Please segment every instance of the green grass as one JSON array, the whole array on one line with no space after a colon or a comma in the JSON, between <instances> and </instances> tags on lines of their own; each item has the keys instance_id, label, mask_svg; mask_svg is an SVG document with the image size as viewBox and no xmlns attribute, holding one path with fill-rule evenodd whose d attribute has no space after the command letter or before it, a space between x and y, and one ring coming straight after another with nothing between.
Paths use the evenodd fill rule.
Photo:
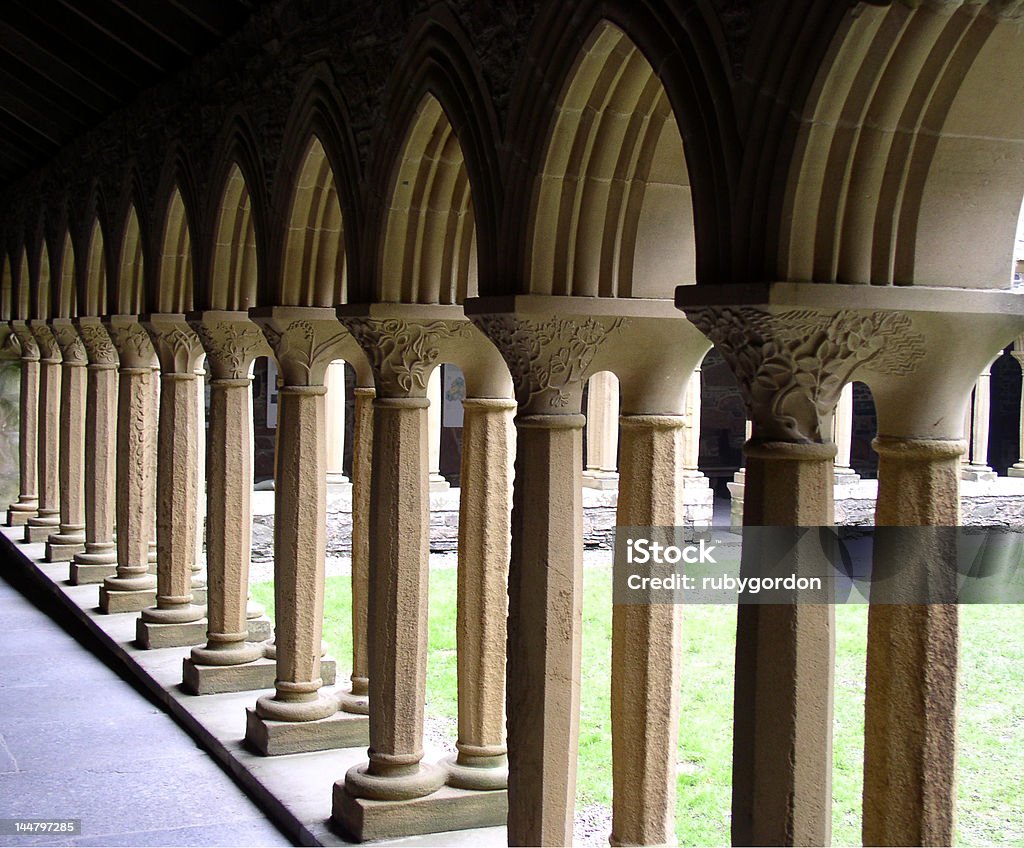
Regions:
<instances>
[{"instance_id":1,"label":"green grass","mask_svg":"<svg viewBox=\"0 0 1024 848\"><path fill-rule=\"evenodd\" d=\"M1024 649L1024 606L961 606L961 664L958 725L958 845L1024 845ZM677 836L681 845L728 845L731 765L732 671L735 643L735 609L721 606L687 606L684 611L677 819ZM577 806L611 803L610 662L611 628L611 565L585 568L580 750ZM837 606L833 792L833 845L859 845L863 742L864 674L867 625L866 605ZM450 720L457 717L457 686L455 646L456 570L433 569L430 576L429 653L427 687L427 713ZM350 582L345 576L327 579L324 635L342 670L351 656ZM253 598L273 610L272 583L253 585Z\"/></svg>"}]
</instances>

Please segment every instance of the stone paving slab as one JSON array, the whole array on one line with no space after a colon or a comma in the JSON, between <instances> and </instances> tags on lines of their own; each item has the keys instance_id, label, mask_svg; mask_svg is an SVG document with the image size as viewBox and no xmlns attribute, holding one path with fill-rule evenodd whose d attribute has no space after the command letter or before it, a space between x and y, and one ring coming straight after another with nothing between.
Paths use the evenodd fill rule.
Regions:
<instances>
[{"instance_id":1,"label":"stone paving slab","mask_svg":"<svg viewBox=\"0 0 1024 848\"><path fill-rule=\"evenodd\" d=\"M273 821L297 844L335 846L348 844L330 824L333 785L350 767L365 761L365 747L295 754L271 758L257 756L243 745L247 708L252 707L263 691L191 696L181 688L182 662L189 648L140 649L135 642L136 613L99 614L97 585L72 586L67 579L67 564L42 562L43 546L15 542L17 528L3 528L0 537L0 564L13 562L19 553L32 578L95 635L118 666L139 682L244 789ZM216 799L201 812L180 808L176 822L164 817L116 842L112 837L91 841L92 833L74 840L74 844L191 845L262 844L258 841L221 842L206 813L219 813ZM96 797L97 806L132 802L134 787L142 782L141 793L155 800L167 791L187 790L172 776L173 789L162 780L179 768L173 755L138 774L124 775L125 785ZM481 848L507 845L506 827L490 827L410 837L372 844L414 846L469 846ZM80 719L90 704L75 695L74 686L62 690L67 703L58 707L63 720ZM439 761L447 752L427 744L425 760ZM103 713L118 715L119 701L108 705L104 696ZM213 767L205 754L181 754ZM0 730L4 716L4 688L0 685ZM17 721L27 725L31 716L23 709ZM193 836L194 825L207 833ZM42 782L54 775L32 776ZM12 708L19 698L7 697ZM0 781L0 799L4 799L4 786Z\"/></svg>"}]
</instances>

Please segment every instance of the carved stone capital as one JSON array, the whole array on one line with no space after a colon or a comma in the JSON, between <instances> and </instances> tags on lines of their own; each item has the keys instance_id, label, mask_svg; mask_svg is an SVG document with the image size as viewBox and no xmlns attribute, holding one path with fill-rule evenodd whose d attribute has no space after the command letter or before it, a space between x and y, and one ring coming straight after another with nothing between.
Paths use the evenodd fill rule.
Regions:
<instances>
[{"instance_id":1,"label":"carved stone capital","mask_svg":"<svg viewBox=\"0 0 1024 848\"><path fill-rule=\"evenodd\" d=\"M589 376L594 359L600 348L629 323L629 319L613 316L525 318L508 313L492 314L472 315L471 320L499 349L511 372L519 405L534 412L560 410L578 412L584 383Z\"/></svg>"},{"instance_id":2,"label":"carved stone capital","mask_svg":"<svg viewBox=\"0 0 1024 848\"><path fill-rule=\"evenodd\" d=\"M278 307L270 309L257 309L250 311L250 319L260 327L277 360L285 386L323 386L328 365L334 360L345 358L346 347L350 346L351 338L339 322L333 310L329 308L299 307Z\"/></svg>"},{"instance_id":3,"label":"carved stone capital","mask_svg":"<svg viewBox=\"0 0 1024 848\"><path fill-rule=\"evenodd\" d=\"M24 320L13 320L11 324L12 331L18 343L20 350L20 356L22 360L38 361L40 357L39 347L33 334Z\"/></svg>"},{"instance_id":4,"label":"carved stone capital","mask_svg":"<svg viewBox=\"0 0 1024 848\"><path fill-rule=\"evenodd\" d=\"M199 338L187 321L184 314L157 314L143 316L142 323L149 335L163 374L181 374L194 375L204 355L204 351Z\"/></svg>"},{"instance_id":5,"label":"carved stone capital","mask_svg":"<svg viewBox=\"0 0 1024 848\"><path fill-rule=\"evenodd\" d=\"M56 318L51 321L52 332L60 349L64 364L85 367L88 363L88 357L85 347L71 318Z\"/></svg>"},{"instance_id":6,"label":"carved stone capital","mask_svg":"<svg viewBox=\"0 0 1024 848\"><path fill-rule=\"evenodd\" d=\"M38 319L28 321L28 326L38 344L41 362L61 363L61 352L51 328L44 320Z\"/></svg>"},{"instance_id":7,"label":"carved stone capital","mask_svg":"<svg viewBox=\"0 0 1024 848\"><path fill-rule=\"evenodd\" d=\"M462 320L435 320L423 321L394 318L353 317L340 319L366 354L371 364L378 386L378 394L383 397L426 397L428 374L440 359L442 343L451 339L469 339L473 331L469 322Z\"/></svg>"},{"instance_id":8,"label":"carved stone capital","mask_svg":"<svg viewBox=\"0 0 1024 848\"><path fill-rule=\"evenodd\" d=\"M728 363L738 381L757 438L793 442L821 442L829 437L828 425L843 388L861 368L879 374L910 374L925 355L925 337L914 331L912 319L901 312L801 309L772 312L754 307L707 307L687 308L687 317L707 336Z\"/></svg>"},{"instance_id":9,"label":"carved stone capital","mask_svg":"<svg viewBox=\"0 0 1024 848\"><path fill-rule=\"evenodd\" d=\"M86 352L89 364L104 367L116 367L119 363L118 355L110 336L100 318L87 316L75 319L75 324Z\"/></svg>"},{"instance_id":10,"label":"carved stone capital","mask_svg":"<svg viewBox=\"0 0 1024 848\"><path fill-rule=\"evenodd\" d=\"M247 312L207 311L194 313L188 316L189 323L198 336L207 354L207 359L213 379L243 379L248 376L253 360L261 356L271 355L272 351L261 329L250 320Z\"/></svg>"},{"instance_id":11,"label":"carved stone capital","mask_svg":"<svg viewBox=\"0 0 1024 848\"><path fill-rule=\"evenodd\" d=\"M121 368L156 368L158 364L153 346L149 335L136 315L110 315L105 320L105 326L117 350Z\"/></svg>"},{"instance_id":12,"label":"carved stone capital","mask_svg":"<svg viewBox=\"0 0 1024 848\"><path fill-rule=\"evenodd\" d=\"M0 324L0 360L16 360L20 359L20 345L12 328L8 323Z\"/></svg>"}]
</instances>

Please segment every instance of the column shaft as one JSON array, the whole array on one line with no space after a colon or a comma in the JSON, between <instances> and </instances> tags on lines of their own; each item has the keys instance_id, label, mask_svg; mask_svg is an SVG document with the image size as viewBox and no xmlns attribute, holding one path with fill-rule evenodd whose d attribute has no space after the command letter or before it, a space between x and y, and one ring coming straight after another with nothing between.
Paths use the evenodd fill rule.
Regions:
<instances>
[{"instance_id":1,"label":"column shaft","mask_svg":"<svg viewBox=\"0 0 1024 848\"><path fill-rule=\"evenodd\" d=\"M667 845L675 842L674 820L679 699L681 608L677 604L613 605L612 618L611 712L612 716L613 794L612 845ZM685 417L664 415L623 415L620 424L620 481L616 523L620 526L676 526L682 523L679 506L686 446Z\"/></svg>"},{"instance_id":2,"label":"column shaft","mask_svg":"<svg viewBox=\"0 0 1024 848\"><path fill-rule=\"evenodd\" d=\"M36 515L38 508L38 463L37 454L40 363L37 356L23 356L20 363L19 456L20 488L18 501L10 506L8 513L8 525L12 526L26 523L28 518Z\"/></svg>"},{"instance_id":3,"label":"column shaft","mask_svg":"<svg viewBox=\"0 0 1024 848\"><path fill-rule=\"evenodd\" d=\"M341 698L342 710L358 714L368 714L369 672L368 647L368 622L367 618L369 587L369 546L371 502L372 452L375 389L356 387L355 394L352 475L352 640L353 647L351 690Z\"/></svg>"},{"instance_id":4,"label":"column shaft","mask_svg":"<svg viewBox=\"0 0 1024 848\"><path fill-rule=\"evenodd\" d=\"M210 382L211 394L206 456L207 468L207 646L193 649L191 655L193 662L208 665L233 665L252 661L263 655L260 645L246 644L247 630L246 608L251 552L251 495L252 483L251 418L249 414L251 379L247 377L222 379L215 378Z\"/></svg>"},{"instance_id":5,"label":"column shaft","mask_svg":"<svg viewBox=\"0 0 1024 848\"><path fill-rule=\"evenodd\" d=\"M958 608L951 604L872 603L869 612L865 723L863 844L868 845L952 845L955 829L956 702L958 634ZM879 483L875 525L896 527L925 526L952 528L959 524L959 474L964 442L879 436L873 444L879 456ZM875 539L875 569L890 566L893 573L909 577L936 566L952 574L951 552L943 543L942 531L932 536L917 537L914 551L892 549L891 540L880 535ZM937 549L921 550L931 540Z\"/></svg>"},{"instance_id":6,"label":"column shaft","mask_svg":"<svg viewBox=\"0 0 1024 848\"><path fill-rule=\"evenodd\" d=\"M509 580L508 656L507 675L509 773L508 788L509 806L508 833L509 845L570 845L572 838L579 725L579 697L582 615L582 496L579 477L582 460L583 415L518 415L517 420L517 449L512 519L512 543Z\"/></svg>"},{"instance_id":7,"label":"column shaft","mask_svg":"<svg viewBox=\"0 0 1024 848\"><path fill-rule=\"evenodd\" d=\"M458 688L458 752L447 764L449 785L470 789L503 789L507 783L507 762L505 740L505 653L507 606L507 574L511 543L510 523L514 401L501 399L464 399L459 535L457 631Z\"/></svg>"},{"instance_id":8,"label":"column shaft","mask_svg":"<svg viewBox=\"0 0 1024 848\"><path fill-rule=\"evenodd\" d=\"M732 840L734 845L827 845L830 840L831 818L832 724L834 644L834 609L828 604L795 603L787 605L742 605L738 607L734 715ZM763 442L755 438L747 444L743 526L814 527L833 523L832 489L834 444Z\"/></svg>"},{"instance_id":9,"label":"column shaft","mask_svg":"<svg viewBox=\"0 0 1024 848\"><path fill-rule=\"evenodd\" d=\"M87 368L87 413L85 421L85 512L86 534L85 553L76 555L75 562L86 566L116 563L116 553L113 540L116 493L118 386L116 365L90 364Z\"/></svg>"},{"instance_id":10,"label":"column shaft","mask_svg":"<svg viewBox=\"0 0 1024 848\"><path fill-rule=\"evenodd\" d=\"M599 372L590 378L588 385L587 421L586 432L587 460L584 475L584 485L599 487L602 481L613 487L613 481L618 478L617 469L619 406L619 381L611 372Z\"/></svg>"},{"instance_id":11,"label":"column shaft","mask_svg":"<svg viewBox=\"0 0 1024 848\"><path fill-rule=\"evenodd\" d=\"M29 519L28 528L45 528L49 531L58 529L60 516L59 487L59 440L61 365L59 359L42 359L40 365L37 456L38 460L39 507L37 516ZM27 531L26 539L30 538Z\"/></svg>"},{"instance_id":12,"label":"column shaft","mask_svg":"<svg viewBox=\"0 0 1024 848\"><path fill-rule=\"evenodd\" d=\"M323 613L326 530L326 475L324 386L285 386L279 391L278 456L275 479L275 638L277 667L276 694L258 699L256 711L262 719L302 722L326 717L337 711L337 700L321 695L320 663Z\"/></svg>"},{"instance_id":13,"label":"column shaft","mask_svg":"<svg viewBox=\"0 0 1024 848\"><path fill-rule=\"evenodd\" d=\"M60 415L60 460L59 467L60 512L61 520L58 534L51 535L48 541L48 559L67 561L83 549L85 540L84 491L85 412L87 385L87 374L85 361L65 361L62 367Z\"/></svg>"}]
</instances>

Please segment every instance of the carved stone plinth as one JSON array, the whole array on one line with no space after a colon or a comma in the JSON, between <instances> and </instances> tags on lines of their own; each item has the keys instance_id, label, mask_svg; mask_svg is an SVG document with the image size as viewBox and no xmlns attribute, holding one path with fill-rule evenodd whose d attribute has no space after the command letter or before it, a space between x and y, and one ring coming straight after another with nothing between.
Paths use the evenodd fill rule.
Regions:
<instances>
[{"instance_id":1,"label":"carved stone plinth","mask_svg":"<svg viewBox=\"0 0 1024 848\"><path fill-rule=\"evenodd\" d=\"M259 657L247 663L234 663L227 665L199 665L191 657L183 660L183 688L191 694L198 695L234 692L268 690L274 688L277 671L277 661L263 657L262 643L247 643ZM326 686L334 685L336 677L336 662L332 659L324 656L321 660L321 676Z\"/></svg>"},{"instance_id":2,"label":"carved stone plinth","mask_svg":"<svg viewBox=\"0 0 1024 848\"><path fill-rule=\"evenodd\" d=\"M198 620L178 623L155 623L140 617L136 623L136 642L142 649L155 649L171 647L181 647L201 644L205 641L207 629L207 623L204 617Z\"/></svg>"}]
</instances>

